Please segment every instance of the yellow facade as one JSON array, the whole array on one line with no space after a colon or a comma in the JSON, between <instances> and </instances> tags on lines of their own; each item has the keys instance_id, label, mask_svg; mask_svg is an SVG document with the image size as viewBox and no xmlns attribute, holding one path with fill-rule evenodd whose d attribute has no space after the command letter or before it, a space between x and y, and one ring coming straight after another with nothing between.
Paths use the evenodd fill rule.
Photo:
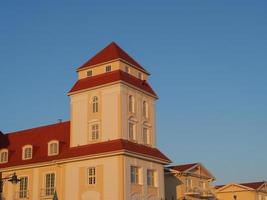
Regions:
<instances>
[{"instance_id":1,"label":"yellow facade","mask_svg":"<svg viewBox=\"0 0 267 200\"><path fill-rule=\"evenodd\" d=\"M216 196L218 200L262 200L267 200L267 185L266 183L261 186L258 188L253 188L245 186L241 184L233 183L232 183L216 189Z\"/></svg>"},{"instance_id":2,"label":"yellow facade","mask_svg":"<svg viewBox=\"0 0 267 200\"><path fill-rule=\"evenodd\" d=\"M177 200L184 199L189 200L210 199L215 199L215 195L213 191L212 182L215 178L211 174L202 164L197 164L191 168L187 170L182 171L178 171L175 169L170 169L170 168L165 170L165 188L166 200Z\"/></svg>"}]
</instances>

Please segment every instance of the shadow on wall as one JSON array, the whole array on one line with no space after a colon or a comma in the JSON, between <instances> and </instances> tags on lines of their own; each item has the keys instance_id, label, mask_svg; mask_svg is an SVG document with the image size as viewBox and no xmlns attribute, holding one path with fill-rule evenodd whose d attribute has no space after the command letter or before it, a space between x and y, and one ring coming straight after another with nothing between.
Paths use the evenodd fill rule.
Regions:
<instances>
[{"instance_id":1,"label":"shadow on wall","mask_svg":"<svg viewBox=\"0 0 267 200\"><path fill-rule=\"evenodd\" d=\"M177 191L177 187L180 185L182 185L182 182L176 177L172 174L168 174L166 175L165 176L165 195L167 200L174 200L178 199Z\"/></svg>"},{"instance_id":2,"label":"shadow on wall","mask_svg":"<svg viewBox=\"0 0 267 200\"><path fill-rule=\"evenodd\" d=\"M9 141L7 135L6 135L2 132L0 130L0 148L7 148L9 145Z\"/></svg>"}]
</instances>

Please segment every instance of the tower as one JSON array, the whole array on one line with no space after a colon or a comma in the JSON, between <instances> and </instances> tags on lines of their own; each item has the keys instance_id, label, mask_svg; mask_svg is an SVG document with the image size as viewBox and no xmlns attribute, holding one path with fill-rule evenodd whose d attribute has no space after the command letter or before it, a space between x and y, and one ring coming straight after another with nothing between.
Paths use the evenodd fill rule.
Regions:
<instances>
[{"instance_id":1,"label":"tower","mask_svg":"<svg viewBox=\"0 0 267 200\"><path fill-rule=\"evenodd\" d=\"M71 122L70 145L72 147L118 139L123 139L154 147L156 146L155 111L155 102L158 97L148 83L149 73L139 64L115 43L114 41L77 69L78 76L78 80L69 92L71 109Z\"/></svg>"}]
</instances>

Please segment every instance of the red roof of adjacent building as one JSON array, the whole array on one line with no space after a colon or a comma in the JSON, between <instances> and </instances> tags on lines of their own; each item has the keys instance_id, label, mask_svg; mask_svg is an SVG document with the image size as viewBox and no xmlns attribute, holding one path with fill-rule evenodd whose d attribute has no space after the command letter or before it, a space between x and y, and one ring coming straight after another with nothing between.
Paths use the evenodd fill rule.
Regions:
<instances>
[{"instance_id":1,"label":"red roof of adjacent building","mask_svg":"<svg viewBox=\"0 0 267 200\"><path fill-rule=\"evenodd\" d=\"M4 168L23 165L47 162L50 161L59 160L91 155L98 155L104 153L110 153L120 151L130 152L159 160L166 162L170 162L170 160L156 148L152 148L144 145L131 142L126 140L120 139L108 141L92 144L85 145L77 147L70 147L70 121L35 128L16 132L7 134L0 140L0 149L7 148L9 152L9 158L7 163L0 164L0 168ZM48 142L52 140L58 140L60 145L59 154L55 156L48 156ZM33 145L33 158L28 160L22 160L22 147L26 145Z\"/></svg>"},{"instance_id":2,"label":"red roof of adjacent building","mask_svg":"<svg viewBox=\"0 0 267 200\"><path fill-rule=\"evenodd\" d=\"M187 164L172 166L167 167L170 169L171 169L181 172L183 172L199 164L197 163L190 163L192 164Z\"/></svg>"},{"instance_id":3,"label":"red roof of adjacent building","mask_svg":"<svg viewBox=\"0 0 267 200\"><path fill-rule=\"evenodd\" d=\"M99 52L93 57L86 62L81 66L77 69L80 70L86 68L90 68L90 66L93 66L98 64L107 62L112 60L119 59L125 60L127 62L131 64L135 67L147 73L148 73L141 65L130 56L114 42L111 43Z\"/></svg>"},{"instance_id":4,"label":"red roof of adjacent building","mask_svg":"<svg viewBox=\"0 0 267 200\"><path fill-rule=\"evenodd\" d=\"M120 70L116 70L114 71L113 71L86 78L78 80L69 92L70 93L75 92L86 89L102 85L118 81L123 81L132 85L149 93L155 96L157 96L156 94L148 83L147 81L139 79L127 73Z\"/></svg>"},{"instance_id":5,"label":"red roof of adjacent building","mask_svg":"<svg viewBox=\"0 0 267 200\"><path fill-rule=\"evenodd\" d=\"M242 183L238 183L236 184L241 185L247 187L248 187L255 190L259 189L262 185L266 183L265 181L261 181L259 182L254 182ZM214 187L216 188L214 189L218 189L223 187L227 185L218 185Z\"/></svg>"}]
</instances>

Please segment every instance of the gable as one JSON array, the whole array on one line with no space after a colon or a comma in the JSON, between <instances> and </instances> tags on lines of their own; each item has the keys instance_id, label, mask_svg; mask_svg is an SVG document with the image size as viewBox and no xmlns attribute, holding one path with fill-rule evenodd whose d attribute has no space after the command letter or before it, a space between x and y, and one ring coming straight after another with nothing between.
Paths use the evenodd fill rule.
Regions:
<instances>
[{"instance_id":1,"label":"gable","mask_svg":"<svg viewBox=\"0 0 267 200\"><path fill-rule=\"evenodd\" d=\"M228 192L235 192L239 191L237 192L247 191L254 190L249 188L248 188L244 186L236 184L230 184L226 185L222 187L221 187L216 191L221 193Z\"/></svg>"},{"instance_id":2,"label":"gable","mask_svg":"<svg viewBox=\"0 0 267 200\"><path fill-rule=\"evenodd\" d=\"M211 179L215 179L215 177L201 164L199 164L192 167L192 168L187 170L187 172L193 174Z\"/></svg>"}]
</instances>

